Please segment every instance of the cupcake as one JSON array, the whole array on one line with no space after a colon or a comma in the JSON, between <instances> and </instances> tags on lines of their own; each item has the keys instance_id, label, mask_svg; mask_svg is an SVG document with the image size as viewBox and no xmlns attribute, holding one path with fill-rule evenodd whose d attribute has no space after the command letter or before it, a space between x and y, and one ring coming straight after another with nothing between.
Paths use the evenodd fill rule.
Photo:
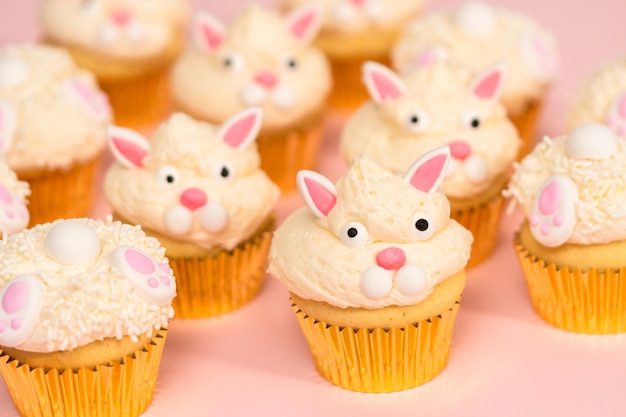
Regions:
<instances>
[{"instance_id":1,"label":"cupcake","mask_svg":"<svg viewBox=\"0 0 626 417\"><path fill-rule=\"evenodd\" d=\"M29 200L30 222L31 226L60 218L82 217L89 214L94 198L94 184L102 154L106 146L106 127L111 121L111 111L106 97L98 88L92 74L75 66L69 54L62 49L40 45L8 45L0 48L0 150L10 168L15 171L19 179L30 183L31 195Z\"/></svg>"},{"instance_id":2,"label":"cupcake","mask_svg":"<svg viewBox=\"0 0 626 417\"><path fill-rule=\"evenodd\" d=\"M150 141L132 130L115 127L110 129L110 148L116 160L105 175L104 190L116 218L128 223L141 225L147 234L158 238L165 248L178 283L178 295L172 302L177 316L186 318L215 316L235 309L251 301L259 291L263 283L273 223L273 206L280 192L260 168L259 156L254 140L261 124L261 113L259 109L249 109L235 115L220 127L197 121L182 113L176 113L160 126Z\"/></svg>"},{"instance_id":3,"label":"cupcake","mask_svg":"<svg viewBox=\"0 0 626 417\"><path fill-rule=\"evenodd\" d=\"M372 99L359 108L348 120L341 137L340 150L345 160L349 161L364 152L382 166L395 172L404 172L414 159L434 148L446 145L450 147L451 161L441 187L450 202L453 218L474 233L474 242L469 267L478 264L491 253L497 240L499 221L504 200L501 194L508 180L510 168L517 154L520 143L516 129L507 117L506 111L498 100L507 73L504 66L498 65L487 68L476 74L458 65L448 62L435 62L400 77L384 66L370 62L363 67L363 77Z\"/></svg>"},{"instance_id":4,"label":"cupcake","mask_svg":"<svg viewBox=\"0 0 626 417\"><path fill-rule=\"evenodd\" d=\"M148 407L152 399L169 320L174 313L170 303L176 292L176 283L162 248L156 239L147 237L139 227L114 222L81 218L55 221L31 228L4 238L0 244L0 370L18 413L23 416L111 416L136 417Z\"/></svg>"},{"instance_id":5,"label":"cupcake","mask_svg":"<svg viewBox=\"0 0 626 417\"><path fill-rule=\"evenodd\" d=\"M93 72L112 103L117 123L124 125L142 125L156 122L167 114L170 104L168 80L170 66L182 50L184 43L184 29L188 15L188 2L183 0L118 1L114 0L86 0L82 1L44 0L41 11L41 22L44 40L49 43L67 48L79 66Z\"/></svg>"},{"instance_id":6,"label":"cupcake","mask_svg":"<svg viewBox=\"0 0 626 417\"><path fill-rule=\"evenodd\" d=\"M11 234L25 229L28 225L30 219L28 210L26 206L26 199L30 193L30 189L28 183L18 180L16 175L4 161L0 159L0 231L3 233Z\"/></svg>"},{"instance_id":7,"label":"cupcake","mask_svg":"<svg viewBox=\"0 0 626 417\"><path fill-rule=\"evenodd\" d=\"M561 329L582 333L615 333L626 332L626 288L623 284L626 261L623 256L626 239L626 139L618 136L604 124L582 124L566 135L551 139L546 137L537 147L518 164L506 193L520 204L526 218L515 238L515 247L528 287L531 300L536 311L547 322Z\"/></svg>"},{"instance_id":8,"label":"cupcake","mask_svg":"<svg viewBox=\"0 0 626 417\"><path fill-rule=\"evenodd\" d=\"M254 105L263 109L263 121L258 139L262 168L282 190L295 190L295 176L298 170L313 168L322 137L325 100L331 85L329 66L324 54L309 45L319 27L321 16L319 8L312 6L303 7L284 17L252 4L238 15L227 29L213 16L200 12L194 21L195 44L188 49L176 64L172 76L172 89L175 106L195 118L213 123L221 123L236 113Z\"/></svg>"},{"instance_id":9,"label":"cupcake","mask_svg":"<svg viewBox=\"0 0 626 417\"><path fill-rule=\"evenodd\" d=\"M402 73L430 62L435 59L446 59L458 61L476 71L498 62L505 62L508 69L506 82L504 86L501 99L510 118L518 130L525 144L520 151L520 156L525 155L535 144L535 129L542 104L548 89L557 72L558 60L554 38L532 19L519 13L494 7L482 2L467 2L454 9L432 14L413 22L393 48L392 57L393 66Z\"/></svg>"},{"instance_id":10,"label":"cupcake","mask_svg":"<svg viewBox=\"0 0 626 417\"><path fill-rule=\"evenodd\" d=\"M581 124L588 123L604 123L611 127L619 136L626 137L626 56L608 63L597 69L587 77L584 83L578 90L573 99L568 111L567 123L570 130Z\"/></svg>"},{"instance_id":11,"label":"cupcake","mask_svg":"<svg viewBox=\"0 0 626 417\"><path fill-rule=\"evenodd\" d=\"M330 59L334 82L334 86L329 98L329 103L332 107L342 110L352 110L367 100L367 93L360 81L360 68L365 61L372 60L388 65L390 50L401 34L404 26L419 14L424 4L424 0L322 0L316 2L323 7L324 19L322 30L314 42ZM281 0L282 9L291 10L311 2L311 0Z\"/></svg>"},{"instance_id":12,"label":"cupcake","mask_svg":"<svg viewBox=\"0 0 626 417\"><path fill-rule=\"evenodd\" d=\"M465 283L464 268L469 257L472 235L449 216L450 208L445 195L438 191L449 160L449 148L443 147L429 152L414 163L403 177L392 174L365 156L358 157L335 185L323 176L309 170L298 173L298 188L307 206L294 211L277 230L270 251L269 272L286 285L290 293L293 310L309 345L317 371L330 382L345 389L364 392L391 392L415 387L432 379L444 369L447 363L454 324Z\"/></svg>"}]
</instances>

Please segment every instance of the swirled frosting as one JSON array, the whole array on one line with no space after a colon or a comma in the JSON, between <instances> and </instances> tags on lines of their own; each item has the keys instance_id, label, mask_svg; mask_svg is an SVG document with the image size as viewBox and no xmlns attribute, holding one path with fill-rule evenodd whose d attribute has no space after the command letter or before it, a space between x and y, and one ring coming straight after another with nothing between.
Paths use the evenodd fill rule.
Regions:
<instances>
[{"instance_id":1,"label":"swirled frosting","mask_svg":"<svg viewBox=\"0 0 626 417\"><path fill-rule=\"evenodd\" d=\"M619 136L626 137L626 57L621 58L610 62L597 69L591 74L587 78L575 95L569 108L567 119L567 124L570 130L583 123L607 123Z\"/></svg>"},{"instance_id":2,"label":"swirled frosting","mask_svg":"<svg viewBox=\"0 0 626 417\"><path fill-rule=\"evenodd\" d=\"M465 198L474 196L487 189L497 177L504 175L514 160L520 143L517 132L507 117L505 109L497 100L499 86L506 74L502 67L489 68L476 76L463 67L447 62L436 62L400 76L377 64L367 64L364 69L364 78L373 99L361 107L347 122L341 137L340 150L345 160L349 161L364 152L384 167L395 172L402 172L419 156L438 146L450 145L452 153L451 163L441 189L448 197Z\"/></svg>"},{"instance_id":3,"label":"swirled frosting","mask_svg":"<svg viewBox=\"0 0 626 417\"><path fill-rule=\"evenodd\" d=\"M444 156L440 153L422 163L428 173L410 170L404 178L395 175L379 166L365 156L358 158L334 186L317 173L301 174L298 179L300 190L309 207L299 209L292 213L275 232L269 258L269 272L287 286L288 290L303 298L325 302L338 307L380 308L392 305L410 305L418 303L429 295L436 284L463 269L469 257L472 235L449 216L450 208L446 197L436 190L438 181L432 178L426 179L422 175L442 174L444 166L427 166Z\"/></svg>"},{"instance_id":4,"label":"swirled frosting","mask_svg":"<svg viewBox=\"0 0 626 417\"><path fill-rule=\"evenodd\" d=\"M90 73L75 66L69 55L62 49L39 45L8 45L0 49L0 149L10 167L17 171L67 167L73 163L90 160L103 151L106 141L106 126L111 120L111 112L106 96L100 92L94 78Z\"/></svg>"},{"instance_id":5,"label":"swirled frosting","mask_svg":"<svg viewBox=\"0 0 626 417\"><path fill-rule=\"evenodd\" d=\"M166 326L173 313L171 301L176 292L176 285L162 248L157 240L146 236L140 227L114 222L109 218L105 221L88 219L58 220L13 234L0 243L0 345L35 352L49 352L73 349L99 340L129 336L136 341L140 335L150 336L154 330Z\"/></svg>"},{"instance_id":6,"label":"swirled frosting","mask_svg":"<svg viewBox=\"0 0 626 417\"><path fill-rule=\"evenodd\" d=\"M494 7L482 2L467 2L457 8L427 15L411 23L392 51L393 66L403 72L419 65L421 57L425 54L435 52L439 59L451 59L462 63L472 69L479 70L500 61L505 62L509 70L502 98L503 103L511 114L520 113L529 101L541 98L550 82L554 79L558 68L558 58L554 38L534 21L528 17L516 12Z\"/></svg>"},{"instance_id":7,"label":"swirled frosting","mask_svg":"<svg viewBox=\"0 0 626 417\"><path fill-rule=\"evenodd\" d=\"M46 36L63 45L74 46L99 55L104 58L130 62L144 61L158 56L168 49L173 39L181 38L188 15L188 2L183 0L118 1L114 0L47 0L43 2L41 13L42 28Z\"/></svg>"},{"instance_id":8,"label":"swirled frosting","mask_svg":"<svg viewBox=\"0 0 626 417\"><path fill-rule=\"evenodd\" d=\"M505 193L519 203L530 222L533 235L539 242L547 246L557 246L563 243L587 244L604 243L626 239L626 140L616 135L603 124L582 124L568 134L552 139L547 137L528 155L519 163L515 164L515 172Z\"/></svg>"},{"instance_id":9,"label":"swirled frosting","mask_svg":"<svg viewBox=\"0 0 626 417\"><path fill-rule=\"evenodd\" d=\"M217 123L226 120L229 116L250 106L260 107L263 111L263 131L281 128L295 124L318 112L322 107L331 86L329 65L324 55L309 44L319 25L320 17L319 10L312 8L297 10L292 16L284 17L251 4L226 28L215 18L206 14L199 15L195 21L196 44L190 47L177 62L173 70L171 82L175 103L186 112L197 118Z\"/></svg>"},{"instance_id":10,"label":"swirled frosting","mask_svg":"<svg viewBox=\"0 0 626 417\"><path fill-rule=\"evenodd\" d=\"M150 141L127 129L115 129L111 131L110 146L117 161L113 163L106 175L104 187L105 193L115 212L128 221L181 241L194 243L204 249L221 248L229 250L253 235L271 214L279 193L278 189L260 168L260 160L254 139L260 124L260 111L255 109L238 113L221 127L197 121L182 113L176 113L161 125Z\"/></svg>"}]
</instances>

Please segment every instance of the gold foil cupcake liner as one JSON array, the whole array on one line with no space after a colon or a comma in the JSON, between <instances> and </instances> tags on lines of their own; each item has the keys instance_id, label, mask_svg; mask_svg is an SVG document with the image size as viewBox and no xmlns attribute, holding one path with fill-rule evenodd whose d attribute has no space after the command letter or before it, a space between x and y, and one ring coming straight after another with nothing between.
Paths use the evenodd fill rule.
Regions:
<instances>
[{"instance_id":1,"label":"gold foil cupcake liner","mask_svg":"<svg viewBox=\"0 0 626 417\"><path fill-rule=\"evenodd\" d=\"M508 114L509 118L515 126L522 141L522 145L518 153L517 160L521 160L525 156L531 151L532 151L535 145L535 132L542 106L542 102L538 99L527 104L527 106L519 114Z\"/></svg>"},{"instance_id":2,"label":"gold foil cupcake liner","mask_svg":"<svg viewBox=\"0 0 626 417\"><path fill-rule=\"evenodd\" d=\"M296 190L296 174L301 170L315 168L318 152L323 136L323 117L306 129L286 132L264 133L260 135L257 141L261 160L261 167L272 181L284 192Z\"/></svg>"},{"instance_id":3,"label":"gold foil cupcake liner","mask_svg":"<svg viewBox=\"0 0 626 417\"><path fill-rule=\"evenodd\" d=\"M127 127L138 127L153 124L164 118L170 109L169 65L165 65L141 76L126 79L104 80L99 81L101 89L107 94L113 111L116 125Z\"/></svg>"},{"instance_id":4,"label":"gold foil cupcake liner","mask_svg":"<svg viewBox=\"0 0 626 417\"><path fill-rule=\"evenodd\" d=\"M358 328L342 327L325 323L307 315L292 301L292 307L310 348L316 368L323 378L335 385L353 391L377 393L399 391L415 387L430 381L447 366L454 324L460 305L459 300L449 310L431 318L401 327L387 328Z\"/></svg>"},{"instance_id":5,"label":"gold foil cupcake liner","mask_svg":"<svg viewBox=\"0 0 626 417\"><path fill-rule=\"evenodd\" d=\"M487 258L492 253L497 241L499 225L503 207L504 199L500 194L477 206L451 211L451 218L455 220L470 231L474 237L471 250L470 258L467 265L468 268L479 264Z\"/></svg>"},{"instance_id":6,"label":"gold foil cupcake liner","mask_svg":"<svg viewBox=\"0 0 626 417\"><path fill-rule=\"evenodd\" d=\"M230 251L223 251L214 256L179 258L170 258L170 263L177 281L177 294L172 303L177 318L198 318L215 316L232 311L250 302L259 292L264 282L267 259L272 236L272 232L268 230Z\"/></svg>"},{"instance_id":7,"label":"gold foil cupcake liner","mask_svg":"<svg viewBox=\"0 0 626 417\"><path fill-rule=\"evenodd\" d=\"M521 265L533 305L537 313L547 322L559 328L574 332L590 334L610 334L626 332L626 268L601 270L597 269L584 270L565 267L558 268L555 264L549 264L528 252L521 243L517 232L514 240L516 252Z\"/></svg>"},{"instance_id":8,"label":"gold foil cupcake liner","mask_svg":"<svg viewBox=\"0 0 626 417\"><path fill-rule=\"evenodd\" d=\"M152 401L160 362L167 333L167 329L161 329L143 349L118 361L112 361L107 364L99 365L94 369L84 368L62 370L38 368L32 368L0 352L0 369L18 413L24 417L135 417L140 415Z\"/></svg>"},{"instance_id":9,"label":"gold foil cupcake liner","mask_svg":"<svg viewBox=\"0 0 626 417\"><path fill-rule=\"evenodd\" d=\"M17 172L18 178L29 183L31 192L28 202L28 208L30 215L29 227L61 218L78 218L87 216L90 212L93 204L95 179L100 161L99 156L91 160L75 164L68 169L41 170Z\"/></svg>"}]
</instances>

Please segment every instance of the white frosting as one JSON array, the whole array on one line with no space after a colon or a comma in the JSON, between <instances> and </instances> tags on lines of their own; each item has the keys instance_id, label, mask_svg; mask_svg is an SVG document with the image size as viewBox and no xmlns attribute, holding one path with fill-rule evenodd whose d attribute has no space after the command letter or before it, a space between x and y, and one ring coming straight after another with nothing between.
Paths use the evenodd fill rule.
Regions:
<instances>
[{"instance_id":1,"label":"white frosting","mask_svg":"<svg viewBox=\"0 0 626 417\"><path fill-rule=\"evenodd\" d=\"M29 69L27 64L23 60L16 56L2 56L0 59L0 89L7 89L19 86L22 83L29 77Z\"/></svg>"},{"instance_id":2,"label":"white frosting","mask_svg":"<svg viewBox=\"0 0 626 417\"><path fill-rule=\"evenodd\" d=\"M9 284L15 277L30 275L35 282L28 285L27 300L34 300L40 292L35 290L40 284L44 290L43 305L28 305L22 302L0 305L0 321L22 320L23 324L30 320L35 322L25 341L14 338L15 332L7 327L0 335L0 345L12 346L22 350L37 352L50 352L60 350L70 350L97 340L129 336L135 341L140 334L150 336L154 330L167 326L169 318L173 317L173 310L170 304L159 305L148 301L135 290L132 283L111 266L108 255L122 245L140 249L158 263L167 263L163 249L156 239L147 237L139 227L112 222L110 218L105 220L79 219L74 220L92 229L100 240L102 246L99 255L88 264L60 264L46 255L46 237L51 230L58 227L64 220L37 226L10 236L0 244L0 288L8 288Z\"/></svg>"},{"instance_id":3,"label":"white frosting","mask_svg":"<svg viewBox=\"0 0 626 417\"><path fill-rule=\"evenodd\" d=\"M626 239L626 154L626 140L618 138L615 152L602 158L576 157L569 154L568 149L572 149L569 139L573 134L574 142L587 142L595 145L596 141L595 133L599 133L598 137L608 137L605 129L583 125L568 135L551 139L547 137L515 167L515 172L505 193L521 205L528 219L539 226L547 221L568 225L569 219L574 218L575 225L565 242L580 244L606 243ZM544 191L549 183L548 179L555 175L566 177L576 187L577 193L570 192L570 187L561 180L557 185L556 195L562 195L551 204L546 203L548 208L542 213L538 212L537 205L544 194L549 197ZM552 233L547 228L545 233ZM583 148L575 147L579 151Z\"/></svg>"},{"instance_id":4,"label":"white frosting","mask_svg":"<svg viewBox=\"0 0 626 417\"><path fill-rule=\"evenodd\" d=\"M338 307L380 308L391 305L409 305L418 303L429 295L436 284L463 269L468 259L472 238L470 233L449 217L449 204L444 195L434 189L428 193L415 188L408 180L392 174L365 157L356 159L348 171L330 188L324 180L313 186L308 203L327 201L322 188L333 194L336 186L336 200L329 208L328 215L324 215L325 209L314 211L304 207L293 212L275 232L269 256L269 272L285 284L290 291L303 298L327 302ZM429 220L428 227L434 229L430 238L416 233L415 213L425 213ZM352 244L341 238L345 234L354 238L365 236ZM309 176L310 181L315 181L316 176Z\"/></svg>"},{"instance_id":5,"label":"white frosting","mask_svg":"<svg viewBox=\"0 0 626 417\"><path fill-rule=\"evenodd\" d=\"M416 19L406 30L391 52L393 66L401 72L407 71L419 64L419 58L424 52L435 48L445 51L442 55L445 59L457 61L476 71L498 62L505 62L507 66L507 74L502 100L509 113L516 114L522 112L529 101L540 99L555 76L558 68L558 56L554 38L533 20L519 13L476 2L467 2L456 8L435 13Z\"/></svg>"}]
</instances>

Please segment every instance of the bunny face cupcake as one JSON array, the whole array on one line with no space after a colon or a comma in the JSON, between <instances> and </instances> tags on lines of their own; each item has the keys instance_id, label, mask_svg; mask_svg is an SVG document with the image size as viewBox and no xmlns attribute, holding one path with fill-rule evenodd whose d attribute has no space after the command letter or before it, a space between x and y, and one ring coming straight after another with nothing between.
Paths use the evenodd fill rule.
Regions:
<instances>
[{"instance_id":1,"label":"bunny face cupcake","mask_svg":"<svg viewBox=\"0 0 626 417\"><path fill-rule=\"evenodd\" d=\"M626 239L626 214L623 209L626 198L625 180L626 176L626 141L613 133L605 124L582 124L566 135L553 139L547 138L517 165L507 191L521 206L527 218L516 237L516 247L535 309L544 320L562 329L585 333L616 333L626 331L626 312L621 306L626 295L622 289L623 252Z\"/></svg>"},{"instance_id":2,"label":"bunny face cupcake","mask_svg":"<svg viewBox=\"0 0 626 417\"><path fill-rule=\"evenodd\" d=\"M176 293L176 283L162 249L156 239L146 237L141 228L107 220L73 219L48 223L11 235L0 244L0 369L16 407L22 415L53 416L61 410L65 414L138 416L149 404L152 397L168 321L173 315L171 301ZM91 388L95 384L101 385L104 395L96 395Z\"/></svg>"},{"instance_id":3,"label":"bunny face cupcake","mask_svg":"<svg viewBox=\"0 0 626 417\"><path fill-rule=\"evenodd\" d=\"M558 68L558 58L554 38L533 20L519 13L493 7L485 3L472 1L465 3L454 9L431 14L416 20L410 25L393 49L392 60L394 67L402 73L411 70L435 59L457 61L473 70L478 71L497 62L504 62L507 66L507 78L503 87L502 100L509 116L518 130L525 144L522 150L522 155L529 151L534 143L535 128L541 105L549 86L556 76Z\"/></svg>"},{"instance_id":4,"label":"bunny face cupcake","mask_svg":"<svg viewBox=\"0 0 626 417\"><path fill-rule=\"evenodd\" d=\"M442 370L447 361L450 339L461 293L465 284L464 266L468 260L472 238L469 232L449 217L449 202L438 190L449 159L449 148L440 148L425 155L409 168L404 177L396 176L365 157L358 158L335 185L320 175L309 171L299 172L298 185L307 206L292 213L277 230L270 252L270 273L286 285L290 292L294 311L310 346L317 369L329 382L351 390L370 392L387 392L410 388L430 380ZM410 344L400 357L391 347L400 340L420 340L427 339L434 348L425 353L418 345ZM431 332L433 326L440 326L437 334ZM364 370L355 375L352 367ZM402 363L412 363L406 370ZM339 345L334 341L345 340Z\"/></svg>"},{"instance_id":5,"label":"bunny face cupcake","mask_svg":"<svg viewBox=\"0 0 626 417\"><path fill-rule=\"evenodd\" d=\"M112 101L118 124L136 124L156 121L165 113L168 102L167 74L169 66L183 48L184 28L188 14L188 3L184 0L121 1L117 0L45 0L41 10L41 20L45 39L51 43L67 48L80 66L93 72Z\"/></svg>"},{"instance_id":6,"label":"bunny face cupcake","mask_svg":"<svg viewBox=\"0 0 626 417\"><path fill-rule=\"evenodd\" d=\"M328 103L339 109L352 110L367 99L367 94L360 82L360 68L365 61L372 60L387 64L390 49L399 36L404 26L420 12L425 2L420 0L323 0L315 2L323 8L323 26L314 43L330 58L334 84ZM284 10L290 11L309 3L309 0L283 0L280 2Z\"/></svg>"},{"instance_id":7,"label":"bunny face cupcake","mask_svg":"<svg viewBox=\"0 0 626 417\"><path fill-rule=\"evenodd\" d=\"M32 225L60 218L85 216L89 213L93 199L93 185L100 159L106 145L106 126L111 120L111 112L105 95L100 92L91 74L76 67L69 55L62 49L38 45L8 45L0 50L0 148L8 165L14 170L20 179L29 182L32 193L29 206Z\"/></svg>"},{"instance_id":8,"label":"bunny face cupcake","mask_svg":"<svg viewBox=\"0 0 626 417\"><path fill-rule=\"evenodd\" d=\"M255 108L235 115L220 127L197 121L182 113L177 113L161 126L150 141L130 129L114 128L110 130L110 147L116 160L107 173L104 186L106 195L116 216L130 223L142 225L148 234L158 237L167 250L179 282L179 296L173 301L178 316L187 317L214 315L229 311L250 301L259 290L263 281L265 260L271 237L274 204L278 197L278 189L259 167L259 157L254 141L261 122L261 111Z\"/></svg>"},{"instance_id":9,"label":"bunny face cupcake","mask_svg":"<svg viewBox=\"0 0 626 417\"><path fill-rule=\"evenodd\" d=\"M488 68L476 75L461 67L443 62L436 62L400 77L382 65L370 62L363 67L363 78L373 100L361 107L348 121L341 138L340 150L347 162L363 152L388 169L398 172L407 168L412 160L436 147L448 145L451 150L451 162L441 187L450 200L453 218L472 231L475 237L470 265L474 265L488 256L494 246L503 199L499 194L506 184L509 169L516 156L520 142L516 131L498 100L505 75L504 67L499 65Z\"/></svg>"},{"instance_id":10,"label":"bunny face cupcake","mask_svg":"<svg viewBox=\"0 0 626 417\"><path fill-rule=\"evenodd\" d=\"M180 109L198 119L220 124L234 114L251 106L261 107L264 115L258 142L263 168L282 189L295 188L294 178L298 169L312 167L321 136L322 119L325 99L331 85L328 63L322 53L309 45L319 26L321 17L318 8L311 6L298 9L288 16L283 17L255 6L248 6L227 29L214 17L205 13L198 14L194 24L195 45L188 49L175 66L172 78L172 87L175 104Z\"/></svg>"}]
</instances>

